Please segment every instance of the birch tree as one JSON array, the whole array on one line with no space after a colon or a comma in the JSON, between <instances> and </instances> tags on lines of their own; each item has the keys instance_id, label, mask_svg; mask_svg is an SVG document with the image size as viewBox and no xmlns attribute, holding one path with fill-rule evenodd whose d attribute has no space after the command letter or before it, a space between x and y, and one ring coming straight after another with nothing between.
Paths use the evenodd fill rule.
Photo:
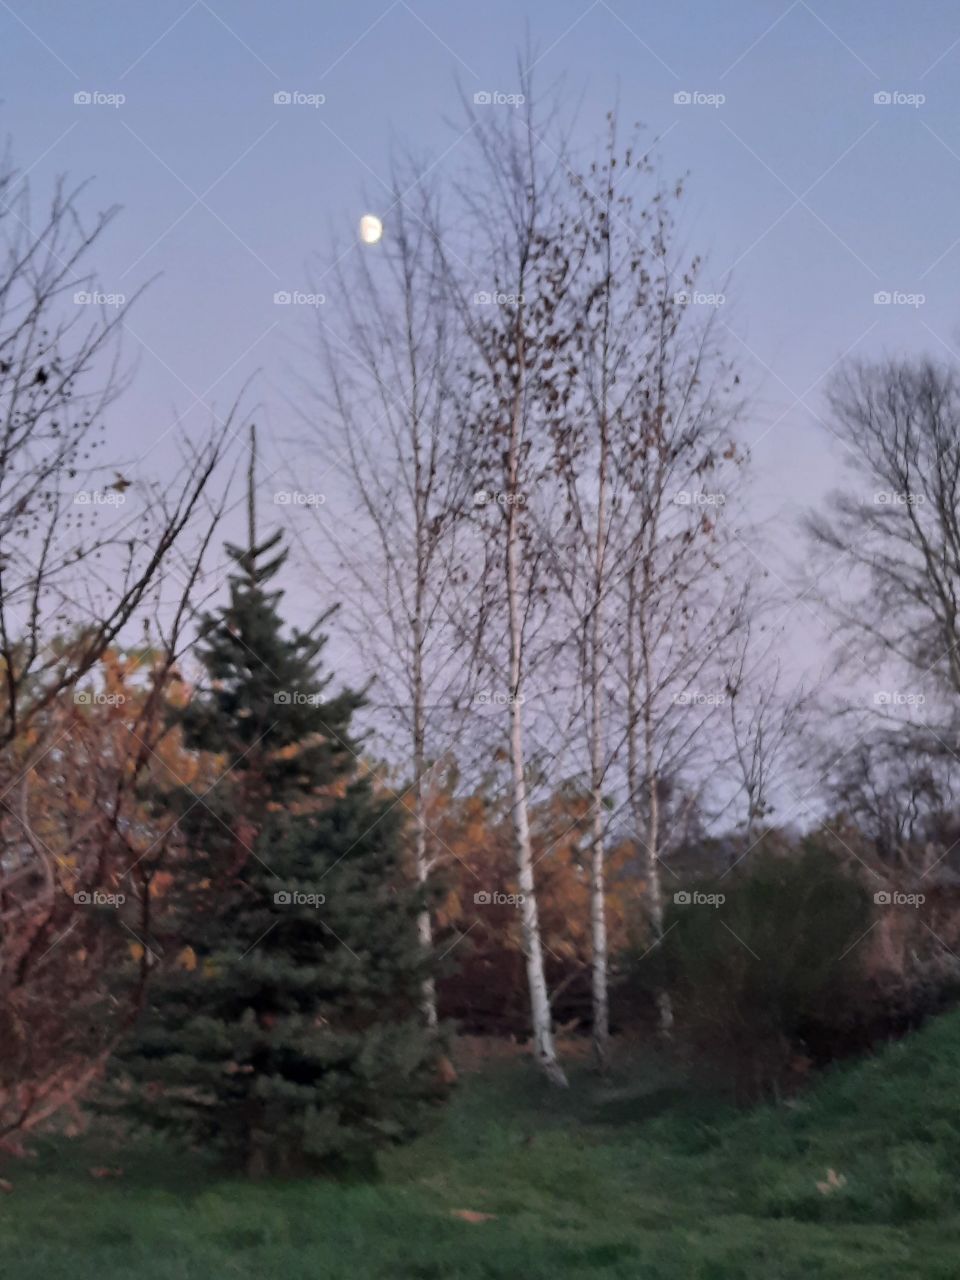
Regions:
<instances>
[{"instance_id":1,"label":"birch tree","mask_svg":"<svg viewBox=\"0 0 960 1280\"><path fill-rule=\"evenodd\" d=\"M581 697L576 712L583 730L591 804L590 904L593 1047L597 1066L606 1066L609 1048L609 992L606 914L606 784L617 765L623 742L614 725L613 666L618 643L623 643L624 628L616 623L625 603L621 587L636 536L651 514L637 500L630 460L636 457L638 424L650 411L650 385L657 380L658 362L671 357L671 344L663 341L662 263L668 251L672 207L682 195L679 187L668 191L651 179L652 164L636 142L620 147L615 114L610 112L603 152L587 169L570 173L577 218L573 246L577 274L568 298L569 323L575 338L579 367L574 399L554 432L555 468L562 478L567 509L560 538L550 539L555 575L569 606L580 678Z\"/></svg>"},{"instance_id":2,"label":"birch tree","mask_svg":"<svg viewBox=\"0 0 960 1280\"><path fill-rule=\"evenodd\" d=\"M572 175L578 213L572 247L577 273L567 301L580 364L571 409L554 432L555 467L563 479L567 508L561 537L551 539L553 567L572 615L582 694L578 712L584 735L592 807L590 852L593 1034L596 1062L606 1064L609 1038L609 987L605 913L607 801L620 779L636 841L644 851L647 906L654 945L662 938L664 905L660 871L664 846L664 801L676 791L694 754L708 776L719 755L713 746L704 752L699 732L722 701L722 653L737 629L739 588L723 563L720 526L729 492L708 492L704 484L728 486L742 459L732 433L737 408L736 375L721 353L711 310L697 305L700 262L679 266L675 226L683 186L665 187L652 177L653 165L636 143L620 147L614 114L610 113L604 153L588 168ZM663 996L661 1022L669 1027L670 1010Z\"/></svg>"},{"instance_id":3,"label":"birch tree","mask_svg":"<svg viewBox=\"0 0 960 1280\"><path fill-rule=\"evenodd\" d=\"M637 378L638 402L619 456L630 508L620 555L623 571L617 590L621 631L627 805L645 864L647 914L654 947L663 939L664 901L661 868L671 838L661 822L664 796L698 757L701 790L718 757L706 729L725 700L724 658L742 623L742 584L736 570L733 539L727 537L727 506L735 496L738 470L745 459L736 439L739 379L717 344L711 317L698 323L694 304L699 262L677 275L671 261L672 223L668 209L661 203L656 217L646 331L650 336L644 375ZM661 1029L668 1032L673 1022L669 999L664 991L659 998Z\"/></svg>"},{"instance_id":4,"label":"birch tree","mask_svg":"<svg viewBox=\"0 0 960 1280\"><path fill-rule=\"evenodd\" d=\"M344 623L376 678L369 694L392 758L399 761L412 798L413 865L420 883L426 884L443 851L428 822L430 771L457 738L467 703L462 665L455 654L454 602L464 570L457 534L470 490L469 442L465 422L456 412L454 377L458 337L439 285L439 249L430 227L435 194L416 171L397 176L383 244L353 251L335 269L332 304L319 313L320 378L308 449L343 481L336 510L316 502L311 534L318 532L337 554L337 570L354 581L345 603ZM422 1006L429 1026L438 1023L434 979L426 978ZM428 906L418 917L423 948L433 947L433 928ZM313 537L302 540L309 562L323 572Z\"/></svg>"},{"instance_id":5,"label":"birch tree","mask_svg":"<svg viewBox=\"0 0 960 1280\"><path fill-rule=\"evenodd\" d=\"M563 1086L567 1081L556 1053L537 902L534 851L530 825L528 689L538 661L550 592L541 532L552 502L546 492L552 472L550 438L569 401L576 366L564 302L575 270L566 241L570 226L564 210L565 170L549 118L540 119L533 105L528 79L523 81L520 108L490 109L473 130L476 163L459 188L457 221L452 233L438 238L448 296L472 348L465 375L468 397L464 407L477 447L473 470L478 499L475 512L480 573L474 577L473 626L465 648L476 664L505 686L511 806L534 1053L550 1082ZM558 150L542 141L549 133Z\"/></svg>"}]
</instances>

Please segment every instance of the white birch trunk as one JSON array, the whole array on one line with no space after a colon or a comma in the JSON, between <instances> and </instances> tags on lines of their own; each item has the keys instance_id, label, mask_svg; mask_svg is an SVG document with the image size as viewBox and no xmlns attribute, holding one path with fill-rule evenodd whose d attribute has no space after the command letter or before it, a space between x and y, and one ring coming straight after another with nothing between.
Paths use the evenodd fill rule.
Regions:
<instances>
[{"instance_id":1,"label":"white birch trunk","mask_svg":"<svg viewBox=\"0 0 960 1280\"><path fill-rule=\"evenodd\" d=\"M601 451L598 480L598 505L594 573L594 595L591 625L589 682L591 715L590 751L592 813L590 906L592 982L592 1040L596 1065L602 1070L608 1066L609 1042L608 952L605 893L605 830L603 798L604 748L601 651L603 642L603 596L606 542L606 501L607 497L606 450L606 422L602 426Z\"/></svg>"},{"instance_id":2,"label":"white birch trunk","mask_svg":"<svg viewBox=\"0 0 960 1280\"><path fill-rule=\"evenodd\" d=\"M425 884L429 872L424 821L424 806L421 781L418 777L417 787L416 810L417 830L415 848L416 876L421 887ZM435 981L432 975L427 975L423 981L421 991L421 1006L426 1024L431 1028L436 1028L438 1021L436 989ZM431 915L428 907L424 906L418 913L417 924L418 937L421 946L427 955L431 952L433 944L433 935Z\"/></svg>"},{"instance_id":3,"label":"white birch trunk","mask_svg":"<svg viewBox=\"0 0 960 1280\"><path fill-rule=\"evenodd\" d=\"M632 570L629 579L627 649L628 706L628 784L633 819L638 835L643 831L644 859L646 878L646 906L653 939L652 947L659 946L663 936L664 904L659 862L660 830L659 797L659 779L654 761L655 750L652 700L650 694L652 676L650 646L644 619L644 595L649 589L646 572L643 591L638 599L635 575ZM668 991L661 989L655 993L661 1033L669 1036L674 1022L672 1004ZM643 727L643 790L646 796L647 812L642 811L638 734L641 723ZM641 678L645 687L642 707L638 706L637 688ZM641 652L638 664L634 627L637 622Z\"/></svg>"},{"instance_id":4,"label":"white birch trunk","mask_svg":"<svg viewBox=\"0 0 960 1280\"><path fill-rule=\"evenodd\" d=\"M430 870L427 845L426 799L424 791L424 773L426 766L422 618L424 587L423 557L421 553L420 522L418 517L417 543L418 547L416 606L413 628L413 687L414 697L413 720L413 760L415 784L415 869L418 882L422 888L426 883ZM436 1028L438 1024L436 986L433 974L426 974L421 989L421 1006L426 1026ZM425 904L418 913L417 926L419 942L426 955L431 955L433 940L432 922L429 907ZM419 481L419 455L417 473Z\"/></svg>"},{"instance_id":5,"label":"white birch trunk","mask_svg":"<svg viewBox=\"0 0 960 1280\"><path fill-rule=\"evenodd\" d=\"M532 847L529 824L523 733L522 692L522 617L519 575L520 538L518 504L510 499L506 512L506 548L507 594L510 658L510 756L512 787L512 814L515 838L519 892L522 896L521 915L535 1057L552 1084L566 1086L567 1080L556 1054L550 1004L546 981L535 885ZM517 497L522 401L518 394L512 416L508 470L509 494L512 500Z\"/></svg>"}]
</instances>

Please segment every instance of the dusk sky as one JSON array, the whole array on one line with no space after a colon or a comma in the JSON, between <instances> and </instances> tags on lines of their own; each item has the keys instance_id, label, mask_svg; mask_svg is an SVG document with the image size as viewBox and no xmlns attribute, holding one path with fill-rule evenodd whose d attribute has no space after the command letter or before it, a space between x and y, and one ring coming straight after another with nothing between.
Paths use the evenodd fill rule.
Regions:
<instances>
[{"instance_id":1,"label":"dusk sky","mask_svg":"<svg viewBox=\"0 0 960 1280\"><path fill-rule=\"evenodd\" d=\"M954 1280L960 1227L960 212L960 0L0 0L0 1207L1 1280L416 1280Z\"/></svg>"},{"instance_id":2,"label":"dusk sky","mask_svg":"<svg viewBox=\"0 0 960 1280\"><path fill-rule=\"evenodd\" d=\"M154 4L0 0L3 128L40 201L57 174L93 179L87 208L123 207L96 256L103 291L128 295L154 280L129 317L127 353L140 363L135 386L113 412L110 429L133 463L161 440L142 470L163 469L167 430L180 414L197 429L228 407L245 379L261 370L245 401L264 428L267 471L280 464L280 441L302 429L290 407L314 317L307 306L275 306L275 292L326 288L325 308L337 306L328 269L339 253L366 253L355 231L362 212L383 213L389 237L388 156L394 141L409 146L443 175L456 175L467 125L456 93L517 91L516 55L529 35L544 90L561 78L577 120L575 139L592 148L607 108L618 101L623 122L641 121L659 145L663 175L690 173L683 227L684 243L708 257L704 281L727 296L720 319L751 396L746 435L754 446L756 515L793 517L828 488L842 455L821 424L823 378L843 354L925 349L942 356L957 348L960 271L960 115L957 111L960 13L946 1L852 0L827 6L766 0L661 5L580 0L472 5L434 0L356 0L352 3L157 0ZM277 94L324 95L322 105L274 103ZM873 297L883 291L910 297L878 306ZM124 96L80 105L75 94ZM674 102L684 91L710 101Z\"/></svg>"}]
</instances>

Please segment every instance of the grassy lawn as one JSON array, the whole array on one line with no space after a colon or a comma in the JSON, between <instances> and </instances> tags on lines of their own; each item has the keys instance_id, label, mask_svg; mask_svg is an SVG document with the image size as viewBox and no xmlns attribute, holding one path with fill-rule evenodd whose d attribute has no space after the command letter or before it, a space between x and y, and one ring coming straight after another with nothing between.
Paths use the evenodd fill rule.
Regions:
<instances>
[{"instance_id":1,"label":"grassy lawn","mask_svg":"<svg viewBox=\"0 0 960 1280\"><path fill-rule=\"evenodd\" d=\"M875 1058L832 1073L794 1106L737 1114L682 1093L649 1068L624 1071L603 1085L581 1071L568 1095L548 1094L526 1068L499 1065L467 1079L431 1135L386 1159L379 1184L346 1186L319 1182L245 1184L159 1148L122 1146L92 1136L43 1148L36 1160L9 1163L3 1172L16 1186L0 1200L0 1274L7 1280L221 1280L228 1277L274 1280L454 1280L616 1277L625 1280L814 1280L819 1277L924 1277L955 1280L960 1266L960 1015L951 1015ZM123 1166L122 1178L94 1178L94 1166ZM460 1208L496 1216L475 1224L454 1216Z\"/></svg>"}]
</instances>

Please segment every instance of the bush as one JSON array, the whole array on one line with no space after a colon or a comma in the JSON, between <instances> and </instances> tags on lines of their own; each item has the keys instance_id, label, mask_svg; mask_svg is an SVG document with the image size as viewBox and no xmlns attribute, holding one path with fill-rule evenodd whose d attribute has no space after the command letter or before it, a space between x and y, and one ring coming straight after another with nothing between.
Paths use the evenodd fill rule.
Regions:
<instances>
[{"instance_id":1,"label":"bush","mask_svg":"<svg viewBox=\"0 0 960 1280\"><path fill-rule=\"evenodd\" d=\"M870 929L870 902L866 891L828 852L808 845L799 855L784 857L762 851L720 880L675 892L666 916L664 938L659 948L631 966L635 984L652 988L663 982L673 999L676 1046L697 1068L721 1077L742 1102L779 1094L810 1067L806 1040L824 1026L852 1018L861 994L861 957L857 945Z\"/></svg>"}]
</instances>

